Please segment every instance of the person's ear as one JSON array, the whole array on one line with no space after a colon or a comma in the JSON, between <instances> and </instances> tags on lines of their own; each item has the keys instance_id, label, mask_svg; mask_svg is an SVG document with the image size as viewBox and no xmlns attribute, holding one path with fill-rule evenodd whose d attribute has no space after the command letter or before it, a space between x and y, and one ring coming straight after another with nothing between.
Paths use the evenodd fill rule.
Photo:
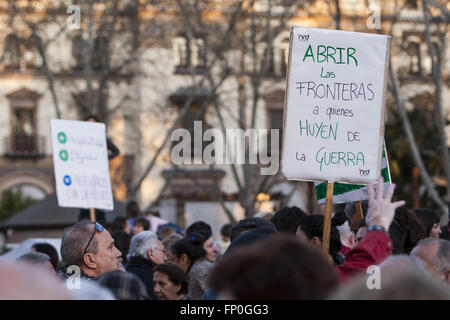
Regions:
<instances>
[{"instance_id":1,"label":"person's ear","mask_svg":"<svg viewBox=\"0 0 450 320\"><path fill-rule=\"evenodd\" d=\"M311 239L313 246L320 247L321 245L321 241L318 237L314 237Z\"/></svg>"},{"instance_id":2,"label":"person's ear","mask_svg":"<svg viewBox=\"0 0 450 320\"><path fill-rule=\"evenodd\" d=\"M148 260L152 260L153 255L153 251L150 249L148 249L147 252L147 258Z\"/></svg>"},{"instance_id":3,"label":"person's ear","mask_svg":"<svg viewBox=\"0 0 450 320\"><path fill-rule=\"evenodd\" d=\"M86 253L83 257L83 261L86 266L91 269L96 269L97 267L97 265L95 261L94 255L90 253Z\"/></svg>"},{"instance_id":4,"label":"person's ear","mask_svg":"<svg viewBox=\"0 0 450 320\"><path fill-rule=\"evenodd\" d=\"M176 291L177 292L175 293L180 294L181 286L181 284L177 284L175 285Z\"/></svg>"},{"instance_id":5,"label":"person's ear","mask_svg":"<svg viewBox=\"0 0 450 320\"><path fill-rule=\"evenodd\" d=\"M449 285L450 283L450 270L447 270L444 272L445 280Z\"/></svg>"}]
</instances>

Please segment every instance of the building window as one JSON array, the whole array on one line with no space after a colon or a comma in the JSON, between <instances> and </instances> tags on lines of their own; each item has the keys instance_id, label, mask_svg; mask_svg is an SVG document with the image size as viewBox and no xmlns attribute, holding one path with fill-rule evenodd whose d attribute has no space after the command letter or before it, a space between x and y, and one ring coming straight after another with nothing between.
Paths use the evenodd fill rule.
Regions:
<instances>
[{"instance_id":1,"label":"building window","mask_svg":"<svg viewBox=\"0 0 450 320\"><path fill-rule=\"evenodd\" d=\"M285 93L281 90L277 90L277 91L270 93L264 97L266 104L267 117L268 119L267 124L269 129L277 129L279 134L278 146L277 150L281 157L281 153L282 137L283 133L282 133L284 118L284 103ZM269 130L268 141L268 152L271 152L271 135Z\"/></svg>"},{"instance_id":2,"label":"building window","mask_svg":"<svg viewBox=\"0 0 450 320\"><path fill-rule=\"evenodd\" d=\"M10 99L11 121L10 136L6 138L7 143L6 144L7 147L6 154L14 156L34 156L42 154L45 152L43 139L38 136L37 117L37 102L40 96L39 94L25 89L23 89L6 96Z\"/></svg>"},{"instance_id":3,"label":"building window","mask_svg":"<svg viewBox=\"0 0 450 320\"><path fill-rule=\"evenodd\" d=\"M422 73L421 59L420 48L420 44L415 42L410 42L407 46L407 51L409 63L409 74L412 75L421 75Z\"/></svg>"},{"instance_id":4,"label":"building window","mask_svg":"<svg viewBox=\"0 0 450 320\"><path fill-rule=\"evenodd\" d=\"M175 68L175 73L197 73L202 71L206 66L206 50L205 45L203 39L199 38L190 39L184 36L179 36L172 41L173 48L173 52Z\"/></svg>"},{"instance_id":5,"label":"building window","mask_svg":"<svg viewBox=\"0 0 450 320\"><path fill-rule=\"evenodd\" d=\"M108 66L109 61L101 59L109 59L108 49L109 45L109 42L107 38L103 36L99 36L95 38L93 50L89 59L91 66L92 70L97 71L102 70L104 66ZM74 69L79 70L84 69L84 52L87 48L88 44L80 35L73 37L72 44L72 53L75 62Z\"/></svg>"},{"instance_id":6,"label":"building window","mask_svg":"<svg viewBox=\"0 0 450 320\"><path fill-rule=\"evenodd\" d=\"M40 69L42 66L42 58L39 53L37 49L30 40L24 39L17 36L13 34L6 36L4 50L2 60L4 64L5 70L10 71L19 72L23 73L29 71L34 71Z\"/></svg>"}]
</instances>

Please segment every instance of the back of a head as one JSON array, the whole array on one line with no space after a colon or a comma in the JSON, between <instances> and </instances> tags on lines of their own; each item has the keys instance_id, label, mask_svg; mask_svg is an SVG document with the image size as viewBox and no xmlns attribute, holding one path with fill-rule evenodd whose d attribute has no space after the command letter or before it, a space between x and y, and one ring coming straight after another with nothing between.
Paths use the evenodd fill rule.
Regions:
<instances>
[{"instance_id":1,"label":"back of a head","mask_svg":"<svg viewBox=\"0 0 450 320\"><path fill-rule=\"evenodd\" d=\"M389 228L389 234L393 242L393 249L392 254L409 254L411 250L415 247L420 240L427 237L425 229L417 217L405 206L401 206L395 210L394 219Z\"/></svg>"},{"instance_id":2,"label":"back of a head","mask_svg":"<svg viewBox=\"0 0 450 320\"><path fill-rule=\"evenodd\" d=\"M258 241L251 245L236 249L223 257L212 270L210 277L210 287L218 292L229 292L234 299L245 300L279 300L302 299L321 299L338 284L338 278L331 264L315 249L306 244L300 242L295 236L287 234L278 234L264 240Z\"/></svg>"},{"instance_id":3,"label":"back of a head","mask_svg":"<svg viewBox=\"0 0 450 320\"><path fill-rule=\"evenodd\" d=\"M319 238L322 242L323 237L324 219L324 215L315 215L305 216L302 220L299 227L306 235L309 240L315 237ZM332 217L332 221L330 229L330 234L329 253L333 258L341 249L341 243L339 231L337 229L337 223Z\"/></svg>"},{"instance_id":4,"label":"back of a head","mask_svg":"<svg viewBox=\"0 0 450 320\"><path fill-rule=\"evenodd\" d=\"M427 246L432 245L438 245L437 251L431 262L436 270L444 274L450 272L450 241L448 240L437 238L425 238L418 242L416 248L424 248L424 250L429 250Z\"/></svg>"},{"instance_id":5,"label":"back of a head","mask_svg":"<svg viewBox=\"0 0 450 320\"><path fill-rule=\"evenodd\" d=\"M450 299L450 291L431 277L424 276L422 271L410 269L409 270L393 268L387 271L382 272L379 278L379 288L369 288L367 275L356 276L332 295L329 298L333 300L446 300Z\"/></svg>"},{"instance_id":6,"label":"back of a head","mask_svg":"<svg viewBox=\"0 0 450 320\"><path fill-rule=\"evenodd\" d=\"M130 201L127 203L126 210L126 217L129 218L133 218L138 217L141 213L140 208L137 202L135 201Z\"/></svg>"},{"instance_id":7,"label":"back of a head","mask_svg":"<svg viewBox=\"0 0 450 320\"><path fill-rule=\"evenodd\" d=\"M416 257L407 255L392 255L382 261L379 265L381 273L396 271L416 271L422 273L423 277L428 277L429 275L427 271L426 267L423 261Z\"/></svg>"},{"instance_id":8,"label":"back of a head","mask_svg":"<svg viewBox=\"0 0 450 320\"><path fill-rule=\"evenodd\" d=\"M83 261L83 255L84 249L90 238L92 234L92 229L93 224L89 221L82 221L66 229L63 235L61 243L61 247L60 252L62 260L62 266L68 266L73 265L82 266L84 262ZM92 252L96 253L97 247L97 243L95 237L94 237L90 245Z\"/></svg>"},{"instance_id":9,"label":"back of a head","mask_svg":"<svg viewBox=\"0 0 450 320\"><path fill-rule=\"evenodd\" d=\"M175 231L172 227L168 226L160 226L158 229L157 234L160 239L163 239L170 235L175 233Z\"/></svg>"},{"instance_id":10,"label":"back of a head","mask_svg":"<svg viewBox=\"0 0 450 320\"><path fill-rule=\"evenodd\" d=\"M206 256L206 252L203 248L199 241L194 239L185 237L185 238L179 240L174 243L171 247L171 252L179 258L183 253L187 255L192 262L205 256Z\"/></svg>"},{"instance_id":11,"label":"back of a head","mask_svg":"<svg viewBox=\"0 0 450 320\"><path fill-rule=\"evenodd\" d=\"M117 270L107 272L99 276L97 280L97 283L106 288L113 293L116 299L121 300L147 300L149 299L147 291L145 286L139 278L135 274Z\"/></svg>"},{"instance_id":12,"label":"back of a head","mask_svg":"<svg viewBox=\"0 0 450 320\"><path fill-rule=\"evenodd\" d=\"M111 230L112 232L118 230L124 230L127 222L127 219L124 217L116 217L113 221L111 226Z\"/></svg>"},{"instance_id":13,"label":"back of a head","mask_svg":"<svg viewBox=\"0 0 450 320\"><path fill-rule=\"evenodd\" d=\"M134 220L134 226L138 225L142 227L144 231L146 231L150 230L150 223L148 219L146 217L142 216Z\"/></svg>"},{"instance_id":14,"label":"back of a head","mask_svg":"<svg viewBox=\"0 0 450 320\"><path fill-rule=\"evenodd\" d=\"M66 300L71 299L70 293L61 281L47 271L42 268L37 268L25 263L13 263L2 261L0 259L0 300Z\"/></svg>"},{"instance_id":15,"label":"back of a head","mask_svg":"<svg viewBox=\"0 0 450 320\"><path fill-rule=\"evenodd\" d=\"M233 223L228 223L226 224L225 224L221 227L220 232L222 237L226 237L230 238L231 234L232 226L233 228Z\"/></svg>"},{"instance_id":16,"label":"back of a head","mask_svg":"<svg viewBox=\"0 0 450 320\"><path fill-rule=\"evenodd\" d=\"M294 205L293 207L285 207L277 211L273 217L272 217L271 221L275 226L278 232L285 232L295 234L302 218L307 215L304 211Z\"/></svg>"},{"instance_id":17,"label":"back of a head","mask_svg":"<svg viewBox=\"0 0 450 320\"><path fill-rule=\"evenodd\" d=\"M173 244L184 237L176 233L174 233L162 239L162 241L161 241L166 251L167 252L168 252Z\"/></svg>"},{"instance_id":18,"label":"back of a head","mask_svg":"<svg viewBox=\"0 0 450 320\"><path fill-rule=\"evenodd\" d=\"M111 235L114 240L114 244L117 249L122 253L122 258L126 263L126 259L130 246L131 240L131 236L126 232L122 230L116 230L111 233Z\"/></svg>"},{"instance_id":19,"label":"back of a head","mask_svg":"<svg viewBox=\"0 0 450 320\"><path fill-rule=\"evenodd\" d=\"M188 226L187 230L186 228L185 236L187 237L194 233L201 232L203 232L208 233L212 235L212 229L210 225L203 221L197 221Z\"/></svg>"},{"instance_id":20,"label":"back of a head","mask_svg":"<svg viewBox=\"0 0 450 320\"><path fill-rule=\"evenodd\" d=\"M233 240L227 249L224 255L228 255L231 252L238 248L240 248L268 238L276 234L276 232L273 228L265 227L261 227L259 228L253 229L243 233Z\"/></svg>"},{"instance_id":21,"label":"back of a head","mask_svg":"<svg viewBox=\"0 0 450 320\"><path fill-rule=\"evenodd\" d=\"M16 262L23 262L34 265L44 265L48 262L50 262L50 257L46 254L38 252L31 252L24 254L17 259Z\"/></svg>"},{"instance_id":22,"label":"back of a head","mask_svg":"<svg viewBox=\"0 0 450 320\"><path fill-rule=\"evenodd\" d=\"M233 226L231 230L230 239L232 243L238 236L244 232L254 229L262 227L267 227L271 228L276 232L277 230L275 226L272 222L262 218L252 217L248 217L250 218L245 218L240 220L235 224Z\"/></svg>"},{"instance_id":23,"label":"back of a head","mask_svg":"<svg viewBox=\"0 0 450 320\"><path fill-rule=\"evenodd\" d=\"M433 224L438 223L440 222L440 218L438 213L435 210L422 208L412 210L424 227L426 232L426 237L428 237L433 227Z\"/></svg>"},{"instance_id":24,"label":"back of a head","mask_svg":"<svg viewBox=\"0 0 450 320\"><path fill-rule=\"evenodd\" d=\"M59 258L58 253L54 246L48 243L37 243L32 246L32 248L35 252L39 252L48 255L50 258L50 262L52 265L55 271L58 271L59 267Z\"/></svg>"}]
</instances>

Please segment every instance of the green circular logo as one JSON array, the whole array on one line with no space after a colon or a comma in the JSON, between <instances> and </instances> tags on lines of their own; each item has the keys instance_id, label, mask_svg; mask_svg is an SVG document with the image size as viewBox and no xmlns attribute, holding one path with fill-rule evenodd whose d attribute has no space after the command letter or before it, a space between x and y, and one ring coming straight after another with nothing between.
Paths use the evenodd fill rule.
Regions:
<instances>
[{"instance_id":1,"label":"green circular logo","mask_svg":"<svg viewBox=\"0 0 450 320\"><path fill-rule=\"evenodd\" d=\"M57 136L59 142L63 144L66 143L67 139L67 138L64 132L59 132Z\"/></svg>"},{"instance_id":2,"label":"green circular logo","mask_svg":"<svg viewBox=\"0 0 450 320\"><path fill-rule=\"evenodd\" d=\"M63 161L67 161L69 156L68 155L68 154L67 150L61 150L59 154L61 160Z\"/></svg>"}]
</instances>

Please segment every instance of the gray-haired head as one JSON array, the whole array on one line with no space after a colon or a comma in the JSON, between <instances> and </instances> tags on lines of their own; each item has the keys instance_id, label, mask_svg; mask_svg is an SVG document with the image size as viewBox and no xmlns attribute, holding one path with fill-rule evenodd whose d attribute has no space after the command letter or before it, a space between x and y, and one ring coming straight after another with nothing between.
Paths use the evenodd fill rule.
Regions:
<instances>
[{"instance_id":1,"label":"gray-haired head","mask_svg":"<svg viewBox=\"0 0 450 320\"><path fill-rule=\"evenodd\" d=\"M423 261L418 258L413 256L403 255L394 255L387 258L379 265L381 273L388 272L392 270L403 271L415 271L422 274L423 276L428 277L429 275L427 271L426 267Z\"/></svg>"},{"instance_id":2,"label":"gray-haired head","mask_svg":"<svg viewBox=\"0 0 450 320\"><path fill-rule=\"evenodd\" d=\"M129 252L127 259L131 259L133 257L138 256L143 258L148 259L148 255L147 254L148 250L157 250L159 241L156 234L151 231L142 231L131 239L130 247Z\"/></svg>"},{"instance_id":3,"label":"gray-haired head","mask_svg":"<svg viewBox=\"0 0 450 320\"><path fill-rule=\"evenodd\" d=\"M351 202L347 203L344 210L347 217L351 220L353 220L352 219L356 213L356 211L355 202ZM361 205L364 217L366 216L368 208L368 200L363 200L362 202L361 200Z\"/></svg>"},{"instance_id":4,"label":"gray-haired head","mask_svg":"<svg viewBox=\"0 0 450 320\"><path fill-rule=\"evenodd\" d=\"M24 262L35 265L46 265L48 261L49 263L51 258L47 255L39 252L29 252L19 257L16 261L19 262Z\"/></svg>"},{"instance_id":5,"label":"gray-haired head","mask_svg":"<svg viewBox=\"0 0 450 320\"><path fill-rule=\"evenodd\" d=\"M81 267L84 263L83 260L83 256L84 250L92 234L94 227L93 223L88 221L82 221L66 229L62 237L60 253L61 253L62 263L63 266L76 265ZM94 236L89 246L89 251L95 254L98 250L98 245L96 240Z\"/></svg>"},{"instance_id":6,"label":"gray-haired head","mask_svg":"<svg viewBox=\"0 0 450 320\"><path fill-rule=\"evenodd\" d=\"M426 238L418 242L417 246L413 249L412 254L417 256L422 259L424 259L423 254L416 252L422 249L426 249L423 251L429 251L426 247L433 245L438 245L437 250L435 256L431 257L430 261L425 262L429 264L439 273L443 274L447 277L450 277L450 241L442 239L436 238Z\"/></svg>"}]
</instances>

